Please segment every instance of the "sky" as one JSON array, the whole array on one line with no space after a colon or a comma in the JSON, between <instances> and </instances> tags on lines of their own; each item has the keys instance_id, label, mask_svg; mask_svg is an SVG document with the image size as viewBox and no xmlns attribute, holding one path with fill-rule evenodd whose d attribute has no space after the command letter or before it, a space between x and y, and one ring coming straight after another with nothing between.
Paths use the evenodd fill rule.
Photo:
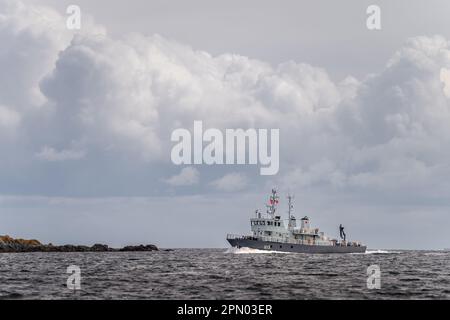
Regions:
<instances>
[{"instance_id":1,"label":"sky","mask_svg":"<svg viewBox=\"0 0 450 320\"><path fill-rule=\"evenodd\" d=\"M249 233L249 219L257 208L263 209L272 186L280 190L280 214L286 216L286 193L295 194L294 213L298 218L308 214L313 224L335 238L342 222L349 238L360 240L372 248L438 249L449 247L450 161L450 3L446 1L259 1L148 1L138 0L120 1L0 0L0 234L62 244L66 243L124 245L150 242L162 247L226 247L226 233ZM171 133L178 128L192 129L195 120L201 120L207 129L262 128L280 130L280 171L274 176L260 176L258 167L247 165L174 165L170 158L172 146ZM66 29L66 7L77 3L82 14L80 31ZM366 8L373 3L381 8L381 30L368 30Z\"/></svg>"}]
</instances>

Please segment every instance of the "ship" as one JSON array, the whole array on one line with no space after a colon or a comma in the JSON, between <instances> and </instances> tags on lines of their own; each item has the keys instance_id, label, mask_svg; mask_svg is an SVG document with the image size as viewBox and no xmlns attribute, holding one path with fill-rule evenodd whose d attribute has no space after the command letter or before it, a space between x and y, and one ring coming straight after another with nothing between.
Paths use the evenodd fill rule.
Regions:
<instances>
[{"instance_id":1,"label":"ship","mask_svg":"<svg viewBox=\"0 0 450 320\"><path fill-rule=\"evenodd\" d=\"M342 223L339 227L339 231L340 239L333 239L327 236L317 228L312 228L310 224L310 220L307 215L300 219L300 226L297 226L297 221L293 213L293 196L287 195L288 205L288 212L287 226L285 223L286 219L283 220L280 215L277 215L277 207L279 203L279 197L276 190L272 189L265 216L257 209L255 213L255 217L250 219L252 235L240 235L228 234L226 239L232 247L239 248L246 248L271 251L302 253L309 253L313 254L318 253L326 254L339 253L364 253L367 247L358 241L348 241Z\"/></svg>"}]
</instances>

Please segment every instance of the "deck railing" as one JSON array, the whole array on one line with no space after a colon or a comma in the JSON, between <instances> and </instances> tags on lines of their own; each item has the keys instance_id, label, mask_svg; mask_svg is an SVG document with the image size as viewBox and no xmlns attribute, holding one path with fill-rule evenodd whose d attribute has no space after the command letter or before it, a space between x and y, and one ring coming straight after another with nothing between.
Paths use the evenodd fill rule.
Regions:
<instances>
[{"instance_id":1,"label":"deck railing","mask_svg":"<svg viewBox=\"0 0 450 320\"><path fill-rule=\"evenodd\" d=\"M239 235L231 234L227 234L227 239L256 239L256 237L248 235Z\"/></svg>"}]
</instances>

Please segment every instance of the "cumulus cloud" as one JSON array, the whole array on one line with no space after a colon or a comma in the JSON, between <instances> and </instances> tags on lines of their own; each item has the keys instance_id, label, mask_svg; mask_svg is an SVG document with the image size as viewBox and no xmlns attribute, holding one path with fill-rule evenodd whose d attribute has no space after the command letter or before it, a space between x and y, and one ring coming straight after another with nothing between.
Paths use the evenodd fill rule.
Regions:
<instances>
[{"instance_id":1,"label":"cumulus cloud","mask_svg":"<svg viewBox=\"0 0 450 320\"><path fill-rule=\"evenodd\" d=\"M440 74L440 79L442 82L444 86L444 92L446 95L446 96L450 98L450 69L442 68Z\"/></svg>"},{"instance_id":2,"label":"cumulus cloud","mask_svg":"<svg viewBox=\"0 0 450 320\"><path fill-rule=\"evenodd\" d=\"M229 173L220 178L215 180L210 183L216 189L221 191L230 192L235 191L233 192L239 191L243 189L247 186L248 182L247 177L241 173Z\"/></svg>"},{"instance_id":3,"label":"cumulus cloud","mask_svg":"<svg viewBox=\"0 0 450 320\"><path fill-rule=\"evenodd\" d=\"M80 150L74 150L66 149L60 150L58 151L51 147L45 146L40 152L36 154L36 157L41 160L52 161L78 160L79 159L83 158L85 156L85 152Z\"/></svg>"},{"instance_id":4,"label":"cumulus cloud","mask_svg":"<svg viewBox=\"0 0 450 320\"><path fill-rule=\"evenodd\" d=\"M448 184L450 153L450 105L448 71L450 67L450 50L448 41L442 37L417 37L406 41L379 72L359 80L350 76L338 82L332 81L326 70L303 63L288 61L277 66L239 55L226 53L215 56L157 35L148 37L136 34L121 38L111 38L102 27L91 21L83 24L83 32L76 34L66 31L64 16L49 8L27 5L14 1L0 0L0 42L6 45L0 51L0 66L5 72L0 73L0 132L5 129L18 135L17 139L2 138L2 145L12 156L23 159L15 168L18 176L25 170L38 170L35 158L53 161L72 160L90 157L89 161L75 170L103 168L105 162L121 161L124 178L121 182L121 190L134 183L135 173L152 171L162 175L173 168L169 158L171 146L170 133L180 127L191 129L194 120L202 120L206 127L227 128L280 128L280 173L271 183L297 188L314 186L338 188L360 188L373 192L387 189L402 194L414 188L420 193L432 185L444 195ZM202 181L220 191L244 189L256 178L251 170L244 168L241 173L232 172L215 181L201 168L183 168L179 175L166 179L162 176L144 183L143 187L165 180L169 185L198 184L198 170L202 171ZM112 176L106 171L105 180Z\"/></svg>"},{"instance_id":5,"label":"cumulus cloud","mask_svg":"<svg viewBox=\"0 0 450 320\"><path fill-rule=\"evenodd\" d=\"M432 221L433 229L429 226L430 243L435 240L435 226L447 226L450 183L450 48L448 40L440 36L414 37L404 42L380 70L358 79L351 75L341 80L333 80L325 69L297 61L289 61L276 65L236 54L213 55L159 35L146 36L139 34L112 37L84 12L81 32L67 31L64 12L14 0L0 0L0 181L0 194L15 194L19 200L12 206L7 202L2 213L12 229L34 216L44 235L48 233L48 221L58 216L62 225L71 225L61 212L71 212L73 221L79 224L79 211L100 225L115 215L117 228L123 228L124 213L137 206L141 214L135 218L144 238L148 235L148 209L156 200L168 226L180 220L179 207L188 208L180 234L193 227L182 239L187 239L205 225L188 225L193 221L209 219L211 237L220 237L237 226L244 226L255 205L259 203L263 193L275 186L295 193L297 212L320 212L326 223L340 224L345 216L355 227L349 227L364 236L373 232L373 225L366 222L375 214L382 230L392 229L393 239L403 227L403 235L420 230ZM276 177L261 177L255 166L216 166L174 167L170 159L171 131L180 127L192 130L194 120L202 120L206 128L280 128L280 171ZM41 215L29 215L25 209L36 194L53 199L57 196L66 199L56 205L51 201L40 208ZM98 205L73 206L79 195L118 198L107 206L100 198ZM239 210L229 210L227 197L223 193L238 192L232 195ZM129 234L134 234L136 225L129 224ZM404 223L420 216L418 224ZM375 244L380 239L378 232L371 237ZM161 227L151 231L162 237ZM93 226L90 234L97 236L99 231ZM193 197L187 202L182 198L188 194ZM142 204L140 196L151 197ZM420 246L424 242L421 237L415 243ZM181 170L171 177L173 170Z\"/></svg>"},{"instance_id":6,"label":"cumulus cloud","mask_svg":"<svg viewBox=\"0 0 450 320\"><path fill-rule=\"evenodd\" d=\"M13 129L17 127L19 125L20 121L20 114L14 110L11 109L0 105L0 131L3 127L3 129Z\"/></svg>"},{"instance_id":7,"label":"cumulus cloud","mask_svg":"<svg viewBox=\"0 0 450 320\"><path fill-rule=\"evenodd\" d=\"M40 89L39 82L54 66L60 51L66 49L74 34L65 28L65 17L52 8L24 3L16 0L0 0L0 42L2 46L0 53L0 64L2 71L0 75L0 104L11 105L19 111L29 111L34 108L40 107L47 99ZM90 17L86 15L86 26L81 32L85 34L104 34L104 30L101 26L95 25Z\"/></svg>"},{"instance_id":8,"label":"cumulus cloud","mask_svg":"<svg viewBox=\"0 0 450 320\"><path fill-rule=\"evenodd\" d=\"M319 117L315 116L310 117L309 129L304 136L297 135L299 155L291 162L290 169L279 182L285 186L330 186L334 188L348 188L372 192L375 197L378 192L396 193L399 198L413 195L425 197L437 192L443 195L448 188L448 183L443 179L438 179L439 175L449 177L450 171L445 162L450 159L449 147L450 127L450 101L442 84L446 78L441 68L450 66L450 53L447 39L438 36L433 37L419 37L408 40L403 48L398 50L380 73L369 76L359 83L352 85L357 89ZM299 128L297 132L302 133L303 129Z\"/></svg>"},{"instance_id":9,"label":"cumulus cloud","mask_svg":"<svg viewBox=\"0 0 450 320\"><path fill-rule=\"evenodd\" d=\"M199 180L199 172L196 168L192 167L188 167L181 169L180 173L169 178L164 180L169 185L178 187L181 186L188 186L198 184Z\"/></svg>"}]
</instances>

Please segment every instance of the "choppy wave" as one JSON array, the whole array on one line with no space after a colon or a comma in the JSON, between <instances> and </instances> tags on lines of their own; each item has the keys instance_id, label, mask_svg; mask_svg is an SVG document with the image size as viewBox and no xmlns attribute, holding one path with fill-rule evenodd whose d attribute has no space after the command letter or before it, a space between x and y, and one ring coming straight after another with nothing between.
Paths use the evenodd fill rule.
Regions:
<instances>
[{"instance_id":1,"label":"choppy wave","mask_svg":"<svg viewBox=\"0 0 450 320\"><path fill-rule=\"evenodd\" d=\"M279 253L283 254L290 253L292 252L286 252L267 250L262 250L245 247L239 248L233 247L229 247L225 252L225 253L240 254L262 254Z\"/></svg>"},{"instance_id":2,"label":"choppy wave","mask_svg":"<svg viewBox=\"0 0 450 320\"><path fill-rule=\"evenodd\" d=\"M234 247L230 247L224 252L226 253L239 254L269 254L274 253L291 254L295 254L295 252L286 252L267 250L263 250L250 248L246 247L238 248ZM378 250L366 250L366 252L362 253L349 253L352 254L358 255L375 254L396 254L400 253L399 251L395 251L376 249Z\"/></svg>"},{"instance_id":3,"label":"choppy wave","mask_svg":"<svg viewBox=\"0 0 450 320\"><path fill-rule=\"evenodd\" d=\"M85 253L40 253L0 254L0 299L197 299L283 299L450 299L448 264L450 252L374 249L353 258L343 254L281 254L277 252L244 248L227 250L230 254L225 254L225 248L215 249L176 249L172 251L140 252L113 252L93 254ZM367 267L373 264L380 266L383 277L381 290L367 290ZM67 288L67 267L74 264L80 266L82 274L81 290L76 292Z\"/></svg>"},{"instance_id":4,"label":"choppy wave","mask_svg":"<svg viewBox=\"0 0 450 320\"><path fill-rule=\"evenodd\" d=\"M428 252L423 255L430 256L445 256L449 255L450 252L446 250L441 250L443 251Z\"/></svg>"},{"instance_id":5,"label":"choppy wave","mask_svg":"<svg viewBox=\"0 0 450 320\"><path fill-rule=\"evenodd\" d=\"M361 254L396 254L401 253L397 251L393 251L383 250L378 249L376 250L366 250L366 252Z\"/></svg>"}]
</instances>

